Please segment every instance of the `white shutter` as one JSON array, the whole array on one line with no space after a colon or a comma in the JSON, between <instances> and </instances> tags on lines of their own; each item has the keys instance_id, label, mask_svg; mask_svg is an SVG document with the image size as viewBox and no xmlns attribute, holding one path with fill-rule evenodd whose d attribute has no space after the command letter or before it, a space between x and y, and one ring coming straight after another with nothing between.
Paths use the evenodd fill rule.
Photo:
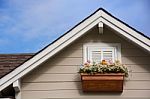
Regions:
<instances>
[{"instance_id":1,"label":"white shutter","mask_svg":"<svg viewBox=\"0 0 150 99\"><path fill-rule=\"evenodd\" d=\"M92 62L100 63L101 61L101 51L92 51L92 57L91 55L92 59Z\"/></svg>"},{"instance_id":2,"label":"white shutter","mask_svg":"<svg viewBox=\"0 0 150 99\"><path fill-rule=\"evenodd\" d=\"M103 60L110 61L110 59L113 63L115 60L120 60L121 62L121 45L118 43L93 43L91 44L92 43L86 44L84 46L84 62L87 62L88 59L89 61L98 63L102 61Z\"/></svg>"},{"instance_id":3,"label":"white shutter","mask_svg":"<svg viewBox=\"0 0 150 99\"><path fill-rule=\"evenodd\" d=\"M88 60L91 60L89 61L99 63L103 60L106 60L107 62L111 60L113 63L115 59L115 48L113 47L90 47L88 50Z\"/></svg>"},{"instance_id":4,"label":"white shutter","mask_svg":"<svg viewBox=\"0 0 150 99\"><path fill-rule=\"evenodd\" d=\"M109 61L113 61L114 63L114 49L112 48L107 48L103 50L103 54L102 57L103 55L103 60L106 60L108 62Z\"/></svg>"}]
</instances>

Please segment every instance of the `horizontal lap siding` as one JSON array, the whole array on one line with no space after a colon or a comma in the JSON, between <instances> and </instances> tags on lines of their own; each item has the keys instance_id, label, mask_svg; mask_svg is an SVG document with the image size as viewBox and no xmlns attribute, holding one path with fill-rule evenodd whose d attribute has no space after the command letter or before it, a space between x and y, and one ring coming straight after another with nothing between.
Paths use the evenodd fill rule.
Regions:
<instances>
[{"instance_id":1,"label":"horizontal lap siding","mask_svg":"<svg viewBox=\"0 0 150 99\"><path fill-rule=\"evenodd\" d=\"M52 82L55 81L53 82L58 81L67 81L65 82L72 81L80 81L80 75L76 73L74 74L70 74L64 73L66 74L39 74L41 75L35 74L31 77L25 77L23 80L23 82ZM150 73L131 73L130 75L129 73L129 78L126 79L133 81L132 80L136 81L136 80L140 81L138 80L150 81Z\"/></svg>"},{"instance_id":2,"label":"horizontal lap siding","mask_svg":"<svg viewBox=\"0 0 150 99\"><path fill-rule=\"evenodd\" d=\"M143 51L139 49L135 48L131 49L127 48L123 48L121 49L122 53L122 56L125 57L130 57L128 56L135 57L148 57L149 55L150 54L143 53Z\"/></svg>"},{"instance_id":3,"label":"horizontal lap siding","mask_svg":"<svg viewBox=\"0 0 150 99\"><path fill-rule=\"evenodd\" d=\"M54 58L50 60L52 61L48 64L51 65L55 65L53 66L58 65L75 65L73 66L77 65L81 65L82 63L82 58Z\"/></svg>"},{"instance_id":4,"label":"horizontal lap siding","mask_svg":"<svg viewBox=\"0 0 150 99\"><path fill-rule=\"evenodd\" d=\"M40 69L41 70L37 69L33 72L38 74L41 73L41 74L44 73L51 73L49 74L54 73L59 73L57 74L62 73L77 73L79 70L79 66L77 65L78 66L74 65L63 65L59 66L55 65L55 66L50 65L48 66L44 67L46 68L39 67ZM133 65L130 64L126 65L130 72L135 73L150 73L150 70L149 65Z\"/></svg>"},{"instance_id":5,"label":"horizontal lap siding","mask_svg":"<svg viewBox=\"0 0 150 99\"><path fill-rule=\"evenodd\" d=\"M59 81L55 82L49 82L45 83L43 82L39 82L23 83L22 86L24 87L23 91L38 91L36 90L41 91L45 91L60 90L67 90L65 89L70 90L79 90L77 89L81 90L82 89L81 84L81 82L79 81L74 82L76 81L74 81L70 82L72 81L65 82L67 81L62 82L64 81L58 82ZM133 81L127 81L129 82L124 82L124 89L127 90L150 90L150 85L149 87L150 81L135 81L137 82Z\"/></svg>"},{"instance_id":6,"label":"horizontal lap siding","mask_svg":"<svg viewBox=\"0 0 150 99\"><path fill-rule=\"evenodd\" d=\"M65 82L70 81L80 81L79 76L80 78L79 74L43 74L37 75L35 74L34 76L30 77L25 77L23 81L24 82L51 82L55 81L53 82L60 81L67 81Z\"/></svg>"},{"instance_id":7,"label":"horizontal lap siding","mask_svg":"<svg viewBox=\"0 0 150 99\"><path fill-rule=\"evenodd\" d=\"M106 31L102 36L97 33L86 34L86 35L82 37L78 40L61 51L56 55L43 64L33 71L25 76L22 80L22 95L23 99L30 99L51 98L86 98L87 96L92 98L107 99L111 98L122 99L128 99L133 98L138 99L150 98L150 67L150 55L137 47L131 43L128 42L120 38L116 35L112 34L112 31ZM124 86L124 90L122 94L96 94L94 95L90 94L86 94L81 91L81 87L80 76L78 72L83 60L83 44L87 42L99 42L106 43L104 42L111 43L121 43L122 62L127 65L128 68L130 73L129 72L129 77L125 79ZM97 31L95 30L90 30L93 31Z\"/></svg>"},{"instance_id":8,"label":"horizontal lap siding","mask_svg":"<svg viewBox=\"0 0 150 99\"><path fill-rule=\"evenodd\" d=\"M57 66L52 66L50 65L44 68L40 67L40 72L39 70L35 70L34 73L39 74L37 73L44 74L42 73L47 74L53 74L53 73L57 74L61 74L64 73L62 74L68 73L66 74L70 73L74 73L74 74L78 72L79 70L79 66L73 65L74 66L70 65L63 66L65 65ZM49 69L49 67L50 67L50 68Z\"/></svg>"},{"instance_id":9,"label":"horizontal lap siding","mask_svg":"<svg viewBox=\"0 0 150 99\"><path fill-rule=\"evenodd\" d=\"M150 58L150 57L122 57L122 62L123 64L127 64L136 65L136 64L140 65L144 64L142 65L150 65L150 60L149 62Z\"/></svg>"},{"instance_id":10,"label":"horizontal lap siding","mask_svg":"<svg viewBox=\"0 0 150 99\"><path fill-rule=\"evenodd\" d=\"M139 65L132 65L130 64L128 65L127 66L129 70L130 71L134 73L136 72L137 73L150 73L150 65L144 65L146 64L142 65L137 64Z\"/></svg>"},{"instance_id":11,"label":"horizontal lap siding","mask_svg":"<svg viewBox=\"0 0 150 99\"><path fill-rule=\"evenodd\" d=\"M75 98L89 99L93 98L94 99L149 99L150 95L149 92L150 94L150 90L123 90L125 91L121 94L116 94L112 93L108 94L103 93L102 95L102 93L92 94L88 93L88 94L82 92L82 90L55 90L51 91L23 91L22 97L27 97L22 99L51 99L58 98L56 99L61 98L72 98L70 99L74 98L77 99Z\"/></svg>"}]
</instances>

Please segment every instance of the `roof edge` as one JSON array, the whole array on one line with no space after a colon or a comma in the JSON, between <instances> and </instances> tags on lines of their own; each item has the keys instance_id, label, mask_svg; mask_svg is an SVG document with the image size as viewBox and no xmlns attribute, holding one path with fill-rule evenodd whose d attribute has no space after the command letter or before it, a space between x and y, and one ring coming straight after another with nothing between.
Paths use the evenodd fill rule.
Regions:
<instances>
[{"instance_id":1,"label":"roof edge","mask_svg":"<svg viewBox=\"0 0 150 99\"><path fill-rule=\"evenodd\" d=\"M134 28L128 24L121 20L117 18L110 13L104 9L102 8L100 8L98 9L103 11L115 19L122 23L136 32L140 34L140 35L145 37L150 40L150 37L149 37L143 33Z\"/></svg>"}]
</instances>

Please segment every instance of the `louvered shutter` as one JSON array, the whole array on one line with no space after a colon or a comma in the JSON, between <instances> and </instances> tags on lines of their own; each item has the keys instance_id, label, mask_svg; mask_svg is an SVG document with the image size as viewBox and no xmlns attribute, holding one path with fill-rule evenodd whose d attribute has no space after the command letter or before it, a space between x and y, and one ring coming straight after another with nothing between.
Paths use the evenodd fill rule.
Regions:
<instances>
[{"instance_id":1,"label":"louvered shutter","mask_svg":"<svg viewBox=\"0 0 150 99\"><path fill-rule=\"evenodd\" d=\"M102 52L103 55L102 56L104 61L105 59L108 63L108 61L113 61L114 63L114 55L115 57L114 52L114 48L107 48L103 49L103 54Z\"/></svg>"},{"instance_id":2,"label":"louvered shutter","mask_svg":"<svg viewBox=\"0 0 150 99\"><path fill-rule=\"evenodd\" d=\"M88 50L88 60L91 60L89 61L99 63L103 60L110 61L114 62L115 58L115 48L111 47L105 47L107 48L99 47L90 47Z\"/></svg>"},{"instance_id":3,"label":"louvered shutter","mask_svg":"<svg viewBox=\"0 0 150 99\"><path fill-rule=\"evenodd\" d=\"M92 51L92 55L91 58L92 56L92 61L98 63L100 63L101 59L101 51Z\"/></svg>"}]
</instances>

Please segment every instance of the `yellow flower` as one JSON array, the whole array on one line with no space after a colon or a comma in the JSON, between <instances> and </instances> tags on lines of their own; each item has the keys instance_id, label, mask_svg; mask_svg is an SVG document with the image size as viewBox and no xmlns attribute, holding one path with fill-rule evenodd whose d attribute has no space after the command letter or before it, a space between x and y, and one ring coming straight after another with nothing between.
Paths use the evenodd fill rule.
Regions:
<instances>
[{"instance_id":1,"label":"yellow flower","mask_svg":"<svg viewBox=\"0 0 150 99\"><path fill-rule=\"evenodd\" d=\"M103 65L107 65L107 61L106 60L102 60L101 64Z\"/></svg>"}]
</instances>

